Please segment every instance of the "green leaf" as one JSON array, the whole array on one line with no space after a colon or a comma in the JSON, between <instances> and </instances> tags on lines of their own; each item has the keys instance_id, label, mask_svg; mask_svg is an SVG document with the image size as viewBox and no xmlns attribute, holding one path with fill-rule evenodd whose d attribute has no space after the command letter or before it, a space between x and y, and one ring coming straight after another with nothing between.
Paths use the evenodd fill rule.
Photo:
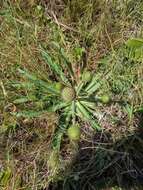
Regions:
<instances>
[{"instance_id":1,"label":"green leaf","mask_svg":"<svg viewBox=\"0 0 143 190\"><path fill-rule=\"evenodd\" d=\"M101 128L98 124L96 120L95 122L95 118L94 120L90 114L83 105L79 102L77 102L77 106L79 110L83 116L82 119L86 120L91 124L92 128L100 130L98 129L102 129Z\"/></svg>"},{"instance_id":2,"label":"green leaf","mask_svg":"<svg viewBox=\"0 0 143 190\"><path fill-rule=\"evenodd\" d=\"M56 133L53 139L52 144L53 148L57 150L60 150L61 143L63 135L63 131L62 131L59 129Z\"/></svg>"},{"instance_id":3,"label":"green leaf","mask_svg":"<svg viewBox=\"0 0 143 190\"><path fill-rule=\"evenodd\" d=\"M38 80L37 76L33 74L31 74L27 71L26 70L18 69L19 73L22 74L27 78L34 81L37 80Z\"/></svg>"},{"instance_id":4,"label":"green leaf","mask_svg":"<svg viewBox=\"0 0 143 190\"><path fill-rule=\"evenodd\" d=\"M8 167L4 172L2 178L0 180L0 184L5 187L6 187L9 181L12 174L12 172L10 168Z\"/></svg>"},{"instance_id":5,"label":"green leaf","mask_svg":"<svg viewBox=\"0 0 143 190\"><path fill-rule=\"evenodd\" d=\"M80 102L87 107L88 107L94 110L96 109L96 107L95 103L86 101L82 101L82 99Z\"/></svg>"},{"instance_id":6,"label":"green leaf","mask_svg":"<svg viewBox=\"0 0 143 190\"><path fill-rule=\"evenodd\" d=\"M143 107L136 109L135 112L139 112L143 113Z\"/></svg>"},{"instance_id":7,"label":"green leaf","mask_svg":"<svg viewBox=\"0 0 143 190\"><path fill-rule=\"evenodd\" d=\"M82 105L80 102L76 102L76 104L83 116L84 117L86 118L84 119L90 119L90 116L88 112Z\"/></svg>"},{"instance_id":8,"label":"green leaf","mask_svg":"<svg viewBox=\"0 0 143 190\"><path fill-rule=\"evenodd\" d=\"M83 48L79 47L77 47L73 50L75 51L76 58L77 56L78 62L82 57L83 53L85 52L85 48L81 47Z\"/></svg>"},{"instance_id":9,"label":"green leaf","mask_svg":"<svg viewBox=\"0 0 143 190\"><path fill-rule=\"evenodd\" d=\"M47 89L48 92L51 93L58 95L59 93L55 88L54 84L43 81L37 78L38 77L34 75L29 73L28 72L24 70L18 69L21 74L22 74L29 79L33 81L31 82L33 82L35 86L41 87L45 87L43 88Z\"/></svg>"},{"instance_id":10,"label":"green leaf","mask_svg":"<svg viewBox=\"0 0 143 190\"><path fill-rule=\"evenodd\" d=\"M72 117L72 111L70 110L66 115L66 124L68 125Z\"/></svg>"},{"instance_id":11,"label":"green leaf","mask_svg":"<svg viewBox=\"0 0 143 190\"><path fill-rule=\"evenodd\" d=\"M64 61L63 62L64 66L68 69L68 71L71 76L74 76L74 72L73 71L71 62L69 61L65 52L63 48L61 48L57 42L52 42L52 43L58 50Z\"/></svg>"},{"instance_id":12,"label":"green leaf","mask_svg":"<svg viewBox=\"0 0 143 190\"><path fill-rule=\"evenodd\" d=\"M55 112L56 111L66 107L70 105L70 103L60 103L60 104L53 106L52 110Z\"/></svg>"},{"instance_id":13,"label":"green leaf","mask_svg":"<svg viewBox=\"0 0 143 190\"><path fill-rule=\"evenodd\" d=\"M134 109L133 105L131 105L127 104L124 108L125 111L128 115L130 122L132 120Z\"/></svg>"},{"instance_id":14,"label":"green leaf","mask_svg":"<svg viewBox=\"0 0 143 190\"><path fill-rule=\"evenodd\" d=\"M74 124L76 119L75 117L76 105L75 101L72 101L71 107L72 117Z\"/></svg>"},{"instance_id":15,"label":"green leaf","mask_svg":"<svg viewBox=\"0 0 143 190\"><path fill-rule=\"evenodd\" d=\"M88 93L90 90L91 89L96 87L93 87L97 85L96 89L97 88L98 88L99 83L100 85L101 78L101 74L99 74L93 77L91 82L89 83L85 89Z\"/></svg>"},{"instance_id":16,"label":"green leaf","mask_svg":"<svg viewBox=\"0 0 143 190\"><path fill-rule=\"evenodd\" d=\"M12 83L12 86L16 88L23 88L30 89L34 87L34 83L28 82L16 82L18 83L14 82L16 83Z\"/></svg>"},{"instance_id":17,"label":"green leaf","mask_svg":"<svg viewBox=\"0 0 143 190\"><path fill-rule=\"evenodd\" d=\"M29 98L25 97L21 98L20 98L13 101L14 104L18 104L25 103L31 101Z\"/></svg>"},{"instance_id":18,"label":"green leaf","mask_svg":"<svg viewBox=\"0 0 143 190\"><path fill-rule=\"evenodd\" d=\"M69 82L64 73L62 70L62 67L59 65L53 62L49 54L46 52L42 50L41 51L43 57L46 61L46 62L48 65L56 75L60 77L61 80L65 83L69 84Z\"/></svg>"},{"instance_id":19,"label":"green leaf","mask_svg":"<svg viewBox=\"0 0 143 190\"><path fill-rule=\"evenodd\" d=\"M90 95L91 95L95 92L101 87L101 83L99 82L95 84L87 91L89 96Z\"/></svg>"},{"instance_id":20,"label":"green leaf","mask_svg":"<svg viewBox=\"0 0 143 190\"><path fill-rule=\"evenodd\" d=\"M76 90L77 96L79 94L83 87L85 83L84 82L80 82L76 88Z\"/></svg>"},{"instance_id":21,"label":"green leaf","mask_svg":"<svg viewBox=\"0 0 143 190\"><path fill-rule=\"evenodd\" d=\"M132 38L134 39L129 39L126 43L127 46L131 48L139 48L143 47L143 39L139 38Z\"/></svg>"},{"instance_id":22,"label":"green leaf","mask_svg":"<svg viewBox=\"0 0 143 190\"><path fill-rule=\"evenodd\" d=\"M101 129L101 128L97 121L93 120L90 120L90 125L91 123L92 128L97 129L99 132Z\"/></svg>"},{"instance_id":23,"label":"green leaf","mask_svg":"<svg viewBox=\"0 0 143 190\"><path fill-rule=\"evenodd\" d=\"M30 118L39 117L43 114L47 112L48 111L23 111L19 112L12 112L11 114L17 117L23 117Z\"/></svg>"}]
</instances>

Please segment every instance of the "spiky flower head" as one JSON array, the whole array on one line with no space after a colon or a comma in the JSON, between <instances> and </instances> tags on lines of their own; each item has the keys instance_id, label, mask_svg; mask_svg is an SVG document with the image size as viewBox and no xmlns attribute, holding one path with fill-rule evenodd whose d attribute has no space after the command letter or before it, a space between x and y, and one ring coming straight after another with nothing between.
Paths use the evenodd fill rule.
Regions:
<instances>
[{"instance_id":1,"label":"spiky flower head","mask_svg":"<svg viewBox=\"0 0 143 190\"><path fill-rule=\"evenodd\" d=\"M70 101L74 100L76 93L75 95L75 90L73 88L69 87L65 87L62 91L62 99L67 102L72 102Z\"/></svg>"}]
</instances>

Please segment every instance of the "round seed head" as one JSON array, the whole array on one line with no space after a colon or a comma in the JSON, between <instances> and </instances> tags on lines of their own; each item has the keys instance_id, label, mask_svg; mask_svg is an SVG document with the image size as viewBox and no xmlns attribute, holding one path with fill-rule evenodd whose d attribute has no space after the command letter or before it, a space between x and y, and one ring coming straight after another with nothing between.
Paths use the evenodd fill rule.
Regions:
<instances>
[{"instance_id":1,"label":"round seed head","mask_svg":"<svg viewBox=\"0 0 143 190\"><path fill-rule=\"evenodd\" d=\"M59 82L56 82L55 85L56 90L61 91L63 87L63 84Z\"/></svg>"},{"instance_id":2,"label":"round seed head","mask_svg":"<svg viewBox=\"0 0 143 190\"><path fill-rule=\"evenodd\" d=\"M82 81L85 82L89 82L91 80L92 76L91 72L89 71L84 71L82 77Z\"/></svg>"},{"instance_id":3,"label":"round seed head","mask_svg":"<svg viewBox=\"0 0 143 190\"><path fill-rule=\"evenodd\" d=\"M110 99L111 98L107 95L103 95L101 98L101 101L105 104L109 103Z\"/></svg>"},{"instance_id":4,"label":"round seed head","mask_svg":"<svg viewBox=\"0 0 143 190\"><path fill-rule=\"evenodd\" d=\"M72 102L70 101L74 100L75 96L75 90L74 89L69 87L65 87L62 91L62 96L63 100L67 102Z\"/></svg>"},{"instance_id":5,"label":"round seed head","mask_svg":"<svg viewBox=\"0 0 143 190\"><path fill-rule=\"evenodd\" d=\"M69 127L67 133L70 140L79 140L80 138L81 132L79 126L80 125L73 125Z\"/></svg>"}]
</instances>

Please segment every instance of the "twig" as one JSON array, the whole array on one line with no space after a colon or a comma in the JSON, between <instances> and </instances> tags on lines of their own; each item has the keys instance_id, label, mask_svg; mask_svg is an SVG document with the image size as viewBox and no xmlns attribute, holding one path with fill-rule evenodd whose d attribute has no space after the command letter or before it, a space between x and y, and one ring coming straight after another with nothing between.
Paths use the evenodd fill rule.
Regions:
<instances>
[{"instance_id":1,"label":"twig","mask_svg":"<svg viewBox=\"0 0 143 190\"><path fill-rule=\"evenodd\" d=\"M80 32L62 23L58 21L58 20L56 16L53 11L51 12L54 19L54 22L59 26L61 26L71 31L78 33L80 33Z\"/></svg>"}]
</instances>

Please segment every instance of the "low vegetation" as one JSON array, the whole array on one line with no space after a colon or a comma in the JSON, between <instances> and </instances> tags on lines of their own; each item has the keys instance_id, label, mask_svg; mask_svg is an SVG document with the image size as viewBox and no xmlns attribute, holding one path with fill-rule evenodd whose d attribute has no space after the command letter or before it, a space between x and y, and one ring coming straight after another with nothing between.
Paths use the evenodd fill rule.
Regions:
<instances>
[{"instance_id":1,"label":"low vegetation","mask_svg":"<svg viewBox=\"0 0 143 190\"><path fill-rule=\"evenodd\" d=\"M0 189L22 190L63 189L67 190L76 189L118 189L142 189L143 154L142 150L143 102L143 36L142 30L143 20L143 2L139 0L135 1L131 0L125 1L73 0L69 1L61 0L48 1L44 0L11 0L1 0L0 5Z\"/></svg>"}]
</instances>

